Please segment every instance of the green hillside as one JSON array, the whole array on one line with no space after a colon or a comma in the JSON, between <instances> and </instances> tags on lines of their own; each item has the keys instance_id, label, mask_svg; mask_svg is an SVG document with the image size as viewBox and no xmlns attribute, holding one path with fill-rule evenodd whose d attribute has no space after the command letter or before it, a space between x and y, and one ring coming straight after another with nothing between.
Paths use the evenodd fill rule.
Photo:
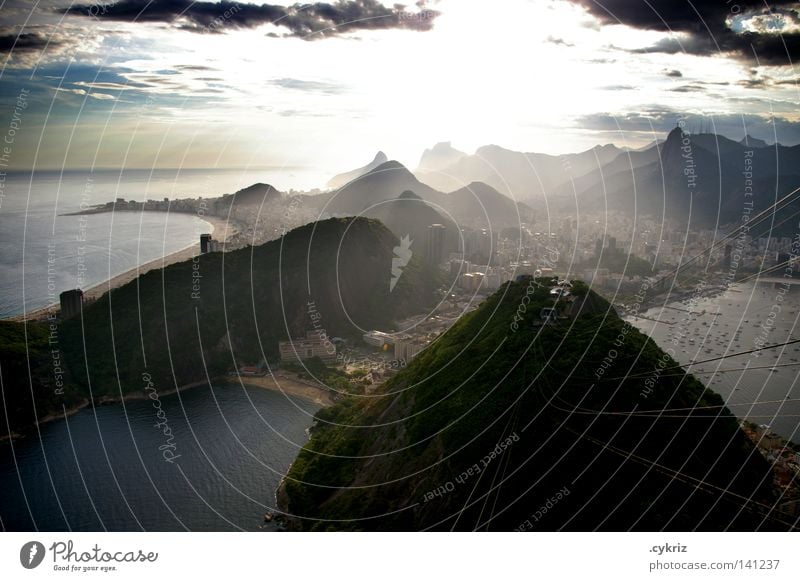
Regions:
<instances>
[{"instance_id":1,"label":"green hillside","mask_svg":"<svg viewBox=\"0 0 800 581\"><path fill-rule=\"evenodd\" d=\"M739 429L736 419L722 406L722 399L691 376L667 369L677 364L653 342L620 319L604 300L578 284L576 305L557 305L565 316L552 325L540 325L540 308L554 305L547 285L509 283L465 317L382 388L381 397L348 400L320 412L313 436L294 463L278 498L294 529L439 530L688 530L755 529L772 499L770 468ZM782 528L782 522L769 518L764 528ZM663 410L684 408L688 411L658 413Z\"/></svg>"},{"instance_id":2,"label":"green hillside","mask_svg":"<svg viewBox=\"0 0 800 581\"><path fill-rule=\"evenodd\" d=\"M59 349L58 335L54 335L51 341L49 324L25 324L9 321L0 321L0 384L2 395L0 399L0 438L15 432L20 432L51 413L58 413L84 402L83 391L71 380L71 376Z\"/></svg>"},{"instance_id":3,"label":"green hillside","mask_svg":"<svg viewBox=\"0 0 800 581\"><path fill-rule=\"evenodd\" d=\"M322 329L330 336L360 337L364 330L388 325L392 320L419 313L434 304L438 277L416 256L405 268L394 289L390 292L391 262L398 239L378 221L363 218L326 220L291 231L278 241L225 253L212 253L147 273L84 307L83 317L73 317L58 325L58 343L68 384L69 404L88 396L90 391L96 399L115 398L133 392L143 392L145 372L160 392L223 374L240 365L254 365L263 359L277 361L279 340L304 335L307 330ZM32 389L45 395L35 398L38 414L60 411L63 398L52 396L46 324L27 323L27 347L22 323L5 323L1 329L8 338L0 343L5 393L22 394ZM11 423L19 429L30 423L31 398L11 409ZM29 363L34 372L31 380L27 371Z\"/></svg>"}]
</instances>

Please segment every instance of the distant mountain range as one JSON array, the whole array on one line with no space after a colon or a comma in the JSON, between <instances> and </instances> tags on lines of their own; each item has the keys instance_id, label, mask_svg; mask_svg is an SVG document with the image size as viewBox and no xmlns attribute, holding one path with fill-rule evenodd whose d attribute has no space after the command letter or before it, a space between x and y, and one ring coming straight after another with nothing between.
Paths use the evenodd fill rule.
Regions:
<instances>
[{"instance_id":1,"label":"distant mountain range","mask_svg":"<svg viewBox=\"0 0 800 581\"><path fill-rule=\"evenodd\" d=\"M390 160L360 175L340 188L325 194L304 197L305 203L313 206L322 215L349 216L372 212L379 206L396 199L405 192L410 192L422 200L441 216L439 223L452 222L464 227L500 229L509 226L519 226L520 222L530 222L533 217L533 210L525 204L518 203L484 183L474 182L449 193L442 192L423 183L401 163ZM379 211L383 216L392 211L390 206Z\"/></svg>"},{"instance_id":2,"label":"distant mountain range","mask_svg":"<svg viewBox=\"0 0 800 581\"><path fill-rule=\"evenodd\" d=\"M415 173L425 184L444 191L452 191L472 182L484 182L500 192L516 200L533 200L549 194L558 186L568 182L570 178L582 175L615 159L623 151L612 145L599 146L581 153L556 156L538 153L526 153L509 150L496 145L482 146L471 156L452 148L449 143L440 143L424 152Z\"/></svg>"},{"instance_id":3,"label":"distant mountain range","mask_svg":"<svg viewBox=\"0 0 800 581\"><path fill-rule=\"evenodd\" d=\"M423 184L439 190L452 191L465 183L480 182L507 196L536 208L545 202L550 210L580 215L581 211L602 211L607 209L680 222L688 221L695 228L713 228L741 223L745 201L754 201L752 216L800 185L800 146L769 145L763 140L747 136L737 142L720 135L704 133L691 135L676 127L662 140L637 150L622 149L612 145L599 146L580 153L555 156L537 153L523 153L492 145L481 147L472 156L455 149L448 143L440 143L424 151L415 174ZM788 220L773 228L773 234L786 235L793 227ZM798 203L776 217L775 225L800 210Z\"/></svg>"},{"instance_id":4,"label":"distant mountain range","mask_svg":"<svg viewBox=\"0 0 800 581\"><path fill-rule=\"evenodd\" d=\"M609 209L681 223L686 222L693 228L713 229L743 223L743 216L752 217L800 185L800 146L767 146L763 141L750 138L737 142L715 134L688 135L677 128L671 131L664 142L641 151L621 154L611 162L575 180L574 184L564 184L554 191L553 200L570 200L559 208L575 212ZM795 203L777 213L774 222L769 221L750 232L751 235L764 234L772 228L772 235L790 235L797 221L788 219L800 210L800 204Z\"/></svg>"}]
</instances>

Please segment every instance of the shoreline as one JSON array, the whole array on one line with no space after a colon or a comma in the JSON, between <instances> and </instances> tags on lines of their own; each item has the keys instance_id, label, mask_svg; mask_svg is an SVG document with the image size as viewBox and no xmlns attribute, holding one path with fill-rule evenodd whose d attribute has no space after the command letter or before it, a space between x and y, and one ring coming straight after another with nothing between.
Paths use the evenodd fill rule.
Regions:
<instances>
[{"instance_id":1,"label":"shoreline","mask_svg":"<svg viewBox=\"0 0 800 581\"><path fill-rule=\"evenodd\" d=\"M646 314L653 310L662 310L666 307L675 303L681 304L684 300L695 298L699 300L719 296L731 289L722 285L717 285L711 284L699 292L694 289L673 290L672 293L662 292L647 298L639 303L637 314L632 316L629 312L627 302L614 302L613 297L604 295L598 292L599 295L607 300L617 312L618 316L624 320L632 317L636 318Z\"/></svg>"},{"instance_id":2,"label":"shoreline","mask_svg":"<svg viewBox=\"0 0 800 581\"><path fill-rule=\"evenodd\" d=\"M330 407L335 403L329 390L317 385L310 384L288 376L279 370L272 374L268 374L264 376L226 376L223 381L228 384L232 384L259 388L281 393L287 396L297 397L308 400L323 407Z\"/></svg>"},{"instance_id":3,"label":"shoreline","mask_svg":"<svg viewBox=\"0 0 800 581\"><path fill-rule=\"evenodd\" d=\"M24 436L35 428L59 420L63 420L75 414L92 405L91 399L83 399L80 403L64 410L59 413L52 412L46 415L27 428L25 435L15 432L8 435L0 436L0 444L7 441L19 439ZM148 399L148 395L143 392L133 392L118 396L104 395L97 398L94 403L95 406L117 405L123 402L132 401L139 401ZM183 385L159 393L159 397L163 397L171 395L207 384L206 380Z\"/></svg>"},{"instance_id":4,"label":"shoreline","mask_svg":"<svg viewBox=\"0 0 800 581\"><path fill-rule=\"evenodd\" d=\"M296 397L310 401L322 407L329 407L335 403L331 397L330 392L321 387L309 384L293 378L287 377L279 371L272 376L222 376L210 379L211 385L248 387L278 392L291 397ZM7 435L0 436L0 444L25 437L31 433L35 427L39 427L57 420L63 420L92 405L91 399L84 399L79 403L59 413L49 413L27 428L24 433L13 432ZM135 391L120 396L102 395L94 401L94 406L116 405L130 401L139 401L149 399L148 393ZM207 380L202 380L159 392L159 397L165 397L209 384Z\"/></svg>"},{"instance_id":5,"label":"shoreline","mask_svg":"<svg viewBox=\"0 0 800 581\"><path fill-rule=\"evenodd\" d=\"M132 268L84 290L84 301L90 302L98 299L108 292L135 280L140 276L154 269L164 268L173 264L190 260L199 254L199 241L191 245L167 255L152 260ZM212 239L225 243L240 231L240 225L236 222L230 221L214 216L203 216L199 218L212 226ZM2 320L20 322L45 319L52 313L59 310L59 304L55 303L22 314L3 317Z\"/></svg>"}]
</instances>

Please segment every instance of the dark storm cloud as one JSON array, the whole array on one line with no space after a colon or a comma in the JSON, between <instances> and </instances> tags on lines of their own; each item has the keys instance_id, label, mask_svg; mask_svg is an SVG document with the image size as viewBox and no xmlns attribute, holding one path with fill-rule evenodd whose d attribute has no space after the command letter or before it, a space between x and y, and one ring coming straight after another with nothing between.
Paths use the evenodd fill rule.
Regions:
<instances>
[{"instance_id":1,"label":"dark storm cloud","mask_svg":"<svg viewBox=\"0 0 800 581\"><path fill-rule=\"evenodd\" d=\"M19 34L7 33L0 33L0 53L4 53L12 51L39 51L44 49L49 46L56 46L62 44L62 39L50 38L45 34L37 32L28 32Z\"/></svg>"},{"instance_id":2,"label":"dark storm cloud","mask_svg":"<svg viewBox=\"0 0 800 581\"><path fill-rule=\"evenodd\" d=\"M679 78L683 76L682 72L679 70L674 69L672 70L666 70L665 73L666 76L671 77Z\"/></svg>"},{"instance_id":3,"label":"dark storm cloud","mask_svg":"<svg viewBox=\"0 0 800 581\"><path fill-rule=\"evenodd\" d=\"M686 38L676 39L665 39L651 46L634 51L640 53L685 53L701 55L731 54L739 58L763 64L776 65L787 65L800 56L800 33L790 33L778 34L767 25L762 25L754 31L735 31L728 27L728 19L738 20L744 17L772 15L782 17L788 22L796 22L800 16L800 4L795 0L774 0L768 5L762 0L737 0L729 2L722 0L609 0L568 0L583 7L604 24L621 24L640 29L667 32L685 33Z\"/></svg>"},{"instance_id":4,"label":"dark storm cloud","mask_svg":"<svg viewBox=\"0 0 800 581\"><path fill-rule=\"evenodd\" d=\"M76 53L75 38L80 35L80 30L70 27L59 28L50 26L31 25L25 29L15 26L0 27L0 57L3 62L3 69L11 68L41 66L47 58L57 58Z\"/></svg>"},{"instance_id":5,"label":"dark storm cloud","mask_svg":"<svg viewBox=\"0 0 800 581\"><path fill-rule=\"evenodd\" d=\"M403 5L395 5L390 9L376 0L340 0L333 3L321 2L288 6L239 3L226 0L219 2L194 2L190 0L121 0L111 4L80 4L62 10L66 13L95 18L131 22L155 22L172 24L180 28L196 32L220 32L226 28L253 28L268 23L286 30L285 36L314 40L360 30L389 29L430 30L439 12L425 8L425 3L417 3L421 10L407 11Z\"/></svg>"}]
</instances>

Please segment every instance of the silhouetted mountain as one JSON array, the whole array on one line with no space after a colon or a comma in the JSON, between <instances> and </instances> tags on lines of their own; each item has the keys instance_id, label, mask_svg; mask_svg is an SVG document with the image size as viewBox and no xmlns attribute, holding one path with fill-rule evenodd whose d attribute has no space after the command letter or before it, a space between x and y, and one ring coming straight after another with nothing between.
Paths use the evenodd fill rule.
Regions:
<instances>
[{"instance_id":1,"label":"silhouetted mountain","mask_svg":"<svg viewBox=\"0 0 800 581\"><path fill-rule=\"evenodd\" d=\"M418 176L426 172L437 172L445 170L457 162L467 154L452 147L450 142L440 142L430 149L426 149L423 153L415 173Z\"/></svg>"},{"instance_id":2,"label":"silhouetted mountain","mask_svg":"<svg viewBox=\"0 0 800 581\"><path fill-rule=\"evenodd\" d=\"M655 531L788 529L778 516L759 509L757 503L773 504L771 468L743 433L721 399L689 374L663 374L653 383L654 369L678 365L651 340L621 320L607 302L579 283L573 285L575 304L555 303L546 284L509 283L454 325L391 380L379 387L374 397L345 402L319 412L312 436L294 463L278 495L280 508L290 515L292 528L320 530L636 530ZM555 307L567 316L552 324L541 324L540 309ZM614 347L613 370L599 368L615 338L627 337ZM662 411L676 408L689 411L689 419ZM626 415L638 409L652 410L652 414Z\"/></svg>"},{"instance_id":3,"label":"silhouetted mountain","mask_svg":"<svg viewBox=\"0 0 800 581\"><path fill-rule=\"evenodd\" d=\"M257 183L236 192L231 196L223 196L223 200L229 197L233 198L235 204L243 206L246 205L259 205L263 203L280 199L282 194L271 185L262 183Z\"/></svg>"},{"instance_id":4,"label":"silhouetted mountain","mask_svg":"<svg viewBox=\"0 0 800 581\"><path fill-rule=\"evenodd\" d=\"M764 140L753 137L749 135L745 135L745 136L739 143L744 146L749 147L758 148L765 147L769 147L768 143Z\"/></svg>"},{"instance_id":5,"label":"silhouetted mountain","mask_svg":"<svg viewBox=\"0 0 800 581\"><path fill-rule=\"evenodd\" d=\"M379 220L385 225L399 238L410 236L412 243L410 247L412 252L421 256L425 256L429 225L442 224L446 229L446 250L455 252L458 248L458 228L455 223L432 208L428 203L408 189L395 199L378 204L366 212L364 216Z\"/></svg>"},{"instance_id":6,"label":"silhouetted mountain","mask_svg":"<svg viewBox=\"0 0 800 581\"><path fill-rule=\"evenodd\" d=\"M445 206L453 217L461 224L479 227L491 227L495 229L505 226L512 226L530 222L532 217L532 211L526 204L516 203L487 184L480 182L474 182L447 195Z\"/></svg>"},{"instance_id":7,"label":"silhouetted mountain","mask_svg":"<svg viewBox=\"0 0 800 581\"><path fill-rule=\"evenodd\" d=\"M602 185L605 180L611 179L617 174L651 164L659 159L659 143L637 150L630 150L622 152L607 163L560 185L553 190L552 196L548 196L548 202L555 204L555 207L563 208L564 204L573 204L575 196L589 188L598 185ZM575 211L574 207L570 207L571 211Z\"/></svg>"},{"instance_id":8,"label":"silhouetted mountain","mask_svg":"<svg viewBox=\"0 0 800 581\"><path fill-rule=\"evenodd\" d=\"M419 182L416 177L397 161L392 160L384 163L345 185L332 194L327 210L330 214L342 216L357 215L369 209L376 204L396 198L405 191L411 190L427 201L436 201L442 194Z\"/></svg>"},{"instance_id":9,"label":"silhouetted mountain","mask_svg":"<svg viewBox=\"0 0 800 581\"><path fill-rule=\"evenodd\" d=\"M517 203L485 184L475 183L450 194L445 194L422 183L398 161L388 161L333 193L319 199L328 205L324 208L329 214L341 216L358 215L377 205L396 198L405 191L411 191L427 202L442 216L454 220L461 227L500 228L519 224L518 210L523 222L530 221L532 210L526 205Z\"/></svg>"},{"instance_id":10,"label":"silhouetted mountain","mask_svg":"<svg viewBox=\"0 0 800 581\"><path fill-rule=\"evenodd\" d=\"M339 188L374 169L384 163L388 160L387 156L381 151L379 151L370 163L360 168L336 175L328 181L327 186L334 189Z\"/></svg>"},{"instance_id":11,"label":"silhouetted mountain","mask_svg":"<svg viewBox=\"0 0 800 581\"><path fill-rule=\"evenodd\" d=\"M444 192L462 188L466 184L477 181L486 183L505 195L521 201L552 195L555 188L573 178L578 177L611 161L620 154L621 150L612 145L599 146L580 153L555 156L546 154L517 152L494 145L487 145L478 149L474 155L461 155L451 164L432 171L421 166L418 175L421 181Z\"/></svg>"},{"instance_id":12,"label":"silhouetted mountain","mask_svg":"<svg viewBox=\"0 0 800 581\"><path fill-rule=\"evenodd\" d=\"M207 200L209 214L226 218L246 220L256 214L269 215L276 212L283 199L283 194L270 185L262 183L257 183L231 194L226 194L220 197Z\"/></svg>"},{"instance_id":13,"label":"silhouetted mountain","mask_svg":"<svg viewBox=\"0 0 800 581\"><path fill-rule=\"evenodd\" d=\"M636 154L637 162L628 167L623 163L626 155L634 159L634 154L624 154L611 163L575 182L579 209L599 210L605 208L681 222L687 220L692 228L711 228L742 223L742 215L754 216L800 185L800 147L746 145L715 134L690 135L677 128L670 132L664 143ZM793 229L793 224L782 220L800 209L800 204L793 204L776 217L774 234L784 235ZM750 231L751 235L766 232L770 225L766 222L761 228ZM559 193L566 194L566 187Z\"/></svg>"}]
</instances>

